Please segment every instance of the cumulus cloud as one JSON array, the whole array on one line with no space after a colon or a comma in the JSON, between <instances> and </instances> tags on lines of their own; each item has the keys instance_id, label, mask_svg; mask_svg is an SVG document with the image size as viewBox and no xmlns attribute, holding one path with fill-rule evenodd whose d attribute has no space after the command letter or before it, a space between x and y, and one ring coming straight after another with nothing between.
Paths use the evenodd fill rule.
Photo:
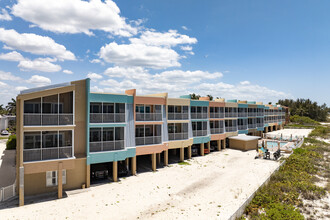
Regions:
<instances>
[{"instance_id":1,"label":"cumulus cloud","mask_svg":"<svg viewBox=\"0 0 330 220\"><path fill-rule=\"evenodd\" d=\"M94 60L90 60L89 62L94 64L98 63L102 65L104 65L104 61L103 63L100 59L92 59Z\"/></svg>"},{"instance_id":2,"label":"cumulus cloud","mask_svg":"<svg viewBox=\"0 0 330 220\"><path fill-rule=\"evenodd\" d=\"M0 70L0 78L1 80L10 81L16 81L21 80L21 78L13 75L11 72L5 72Z\"/></svg>"},{"instance_id":3,"label":"cumulus cloud","mask_svg":"<svg viewBox=\"0 0 330 220\"><path fill-rule=\"evenodd\" d=\"M48 78L43 76L37 75L33 75L30 79L26 80L26 82L34 85L38 87L45 86L51 84L51 80Z\"/></svg>"},{"instance_id":4,"label":"cumulus cloud","mask_svg":"<svg viewBox=\"0 0 330 220\"><path fill-rule=\"evenodd\" d=\"M10 15L8 13L6 9L1 9L0 17L0 21L1 20L11 21L12 19Z\"/></svg>"},{"instance_id":5,"label":"cumulus cloud","mask_svg":"<svg viewBox=\"0 0 330 220\"><path fill-rule=\"evenodd\" d=\"M98 81L96 80L101 79L104 77L102 75L95 73L89 72L91 73L88 73L86 77L89 78L94 81Z\"/></svg>"},{"instance_id":6,"label":"cumulus cloud","mask_svg":"<svg viewBox=\"0 0 330 220\"><path fill-rule=\"evenodd\" d=\"M13 51L14 52L4 53L6 54L2 53L0 55L0 60L12 61L16 61L17 62L25 60L25 59L19 52Z\"/></svg>"},{"instance_id":7,"label":"cumulus cloud","mask_svg":"<svg viewBox=\"0 0 330 220\"><path fill-rule=\"evenodd\" d=\"M248 81L241 81L240 84L243 85L249 85L251 83Z\"/></svg>"},{"instance_id":8,"label":"cumulus cloud","mask_svg":"<svg viewBox=\"0 0 330 220\"><path fill-rule=\"evenodd\" d=\"M180 26L183 28L181 29L187 30L189 29L185 26Z\"/></svg>"},{"instance_id":9,"label":"cumulus cloud","mask_svg":"<svg viewBox=\"0 0 330 220\"><path fill-rule=\"evenodd\" d=\"M181 65L178 61L180 57L178 53L170 48L166 48L141 44L125 44L119 45L114 42L106 45L101 48L99 53L100 57L109 63L113 63L120 66L139 66L149 68L158 69L181 66Z\"/></svg>"},{"instance_id":10,"label":"cumulus cloud","mask_svg":"<svg viewBox=\"0 0 330 220\"><path fill-rule=\"evenodd\" d=\"M190 46L181 46L181 48L180 46L181 50L187 51L191 51L192 49L192 47Z\"/></svg>"},{"instance_id":11,"label":"cumulus cloud","mask_svg":"<svg viewBox=\"0 0 330 220\"><path fill-rule=\"evenodd\" d=\"M63 73L69 74L73 74L73 72L69 70L63 70Z\"/></svg>"},{"instance_id":12,"label":"cumulus cloud","mask_svg":"<svg viewBox=\"0 0 330 220\"><path fill-rule=\"evenodd\" d=\"M15 91L20 92L20 91L28 89L28 87L24 86L17 86L16 88L15 86Z\"/></svg>"},{"instance_id":13,"label":"cumulus cloud","mask_svg":"<svg viewBox=\"0 0 330 220\"><path fill-rule=\"evenodd\" d=\"M117 78L136 79L141 79L149 77L151 77L151 74L145 69L141 67L122 67L114 66L116 67L111 67L106 69L104 73L106 75L112 78Z\"/></svg>"},{"instance_id":14,"label":"cumulus cloud","mask_svg":"<svg viewBox=\"0 0 330 220\"><path fill-rule=\"evenodd\" d=\"M193 44L197 43L197 39L184 35L178 33L177 30L170 30L167 32L161 33L163 32L159 32L147 30L143 32L139 38L132 38L130 39L131 43L136 44L141 44L157 46L162 46L171 47L175 46L179 44Z\"/></svg>"},{"instance_id":15,"label":"cumulus cloud","mask_svg":"<svg viewBox=\"0 0 330 220\"><path fill-rule=\"evenodd\" d=\"M7 49L15 49L19 50L33 54L40 55L46 55L56 57L61 60L74 60L76 59L74 54L66 49L63 45L58 44L52 39L50 37L37 35L32 33L25 33L21 34L12 29L11 30L7 30L3 28L0 28L0 40L7 45Z\"/></svg>"},{"instance_id":16,"label":"cumulus cloud","mask_svg":"<svg viewBox=\"0 0 330 220\"><path fill-rule=\"evenodd\" d=\"M18 67L23 71L31 71L50 72L57 72L61 70L61 66L56 64L53 64L52 62L53 60L48 58L42 59L43 58L38 58L34 60L24 60L19 62Z\"/></svg>"},{"instance_id":17,"label":"cumulus cloud","mask_svg":"<svg viewBox=\"0 0 330 220\"><path fill-rule=\"evenodd\" d=\"M125 18L120 16L120 10L116 4L110 0L100 1L102 0L92 0L88 1L76 0L59 0L55 1L51 0L18 0L18 3L13 6L12 10L12 14L32 23L45 30L60 33L68 33L73 34L80 33L84 33L88 35L93 35L92 30L101 30L116 35L127 37L137 33L137 29L126 23Z\"/></svg>"}]
</instances>

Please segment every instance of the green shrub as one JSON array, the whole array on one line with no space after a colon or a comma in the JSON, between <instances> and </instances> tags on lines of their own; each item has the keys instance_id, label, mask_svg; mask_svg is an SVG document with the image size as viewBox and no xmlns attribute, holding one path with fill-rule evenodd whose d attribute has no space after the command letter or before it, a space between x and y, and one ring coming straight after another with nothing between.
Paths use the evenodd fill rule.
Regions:
<instances>
[{"instance_id":1,"label":"green shrub","mask_svg":"<svg viewBox=\"0 0 330 220\"><path fill-rule=\"evenodd\" d=\"M311 119L311 118L305 116L301 116L295 115L294 116L290 116L290 121L293 123L301 125L319 125L320 123L316 121Z\"/></svg>"},{"instance_id":2,"label":"green shrub","mask_svg":"<svg viewBox=\"0 0 330 220\"><path fill-rule=\"evenodd\" d=\"M16 135L10 135L6 143L6 150L15 150L16 148Z\"/></svg>"},{"instance_id":3,"label":"green shrub","mask_svg":"<svg viewBox=\"0 0 330 220\"><path fill-rule=\"evenodd\" d=\"M326 138L330 138L330 127L328 126L319 126L315 128L309 135L309 137L317 137Z\"/></svg>"}]
</instances>

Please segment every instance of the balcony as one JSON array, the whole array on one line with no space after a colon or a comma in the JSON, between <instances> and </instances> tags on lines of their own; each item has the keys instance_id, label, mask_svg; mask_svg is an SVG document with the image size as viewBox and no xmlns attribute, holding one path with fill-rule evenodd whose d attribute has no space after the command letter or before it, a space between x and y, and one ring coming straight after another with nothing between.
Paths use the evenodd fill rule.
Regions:
<instances>
[{"instance_id":1,"label":"balcony","mask_svg":"<svg viewBox=\"0 0 330 220\"><path fill-rule=\"evenodd\" d=\"M125 123L125 113L90 113L90 123Z\"/></svg>"},{"instance_id":2,"label":"balcony","mask_svg":"<svg viewBox=\"0 0 330 220\"><path fill-rule=\"evenodd\" d=\"M162 113L136 113L136 121L162 121Z\"/></svg>"},{"instance_id":3,"label":"balcony","mask_svg":"<svg viewBox=\"0 0 330 220\"><path fill-rule=\"evenodd\" d=\"M191 119L207 119L208 117L207 113L191 113Z\"/></svg>"},{"instance_id":4,"label":"balcony","mask_svg":"<svg viewBox=\"0 0 330 220\"><path fill-rule=\"evenodd\" d=\"M210 131L211 129L211 134L223 134L224 132L224 128L211 128Z\"/></svg>"},{"instance_id":5,"label":"balcony","mask_svg":"<svg viewBox=\"0 0 330 220\"><path fill-rule=\"evenodd\" d=\"M248 112L248 117L256 117L257 116L257 112Z\"/></svg>"},{"instance_id":6,"label":"balcony","mask_svg":"<svg viewBox=\"0 0 330 220\"><path fill-rule=\"evenodd\" d=\"M189 118L189 114L187 113L168 113L168 120L188 120Z\"/></svg>"},{"instance_id":7,"label":"balcony","mask_svg":"<svg viewBox=\"0 0 330 220\"><path fill-rule=\"evenodd\" d=\"M253 129L257 127L258 126L254 123L252 124L248 124L248 128L251 129Z\"/></svg>"},{"instance_id":8,"label":"balcony","mask_svg":"<svg viewBox=\"0 0 330 220\"><path fill-rule=\"evenodd\" d=\"M225 128L226 132L233 132L237 131L237 126L226 126Z\"/></svg>"},{"instance_id":9,"label":"balcony","mask_svg":"<svg viewBox=\"0 0 330 220\"><path fill-rule=\"evenodd\" d=\"M202 136L206 136L207 134L207 130L194 130L193 133L194 138L195 137Z\"/></svg>"},{"instance_id":10,"label":"balcony","mask_svg":"<svg viewBox=\"0 0 330 220\"><path fill-rule=\"evenodd\" d=\"M248 117L248 116L247 112L238 112L238 117Z\"/></svg>"},{"instance_id":11,"label":"balcony","mask_svg":"<svg viewBox=\"0 0 330 220\"><path fill-rule=\"evenodd\" d=\"M62 125L73 125L73 114L42 114L28 113L24 113L24 126L48 126L53 125L51 126Z\"/></svg>"},{"instance_id":12,"label":"balcony","mask_svg":"<svg viewBox=\"0 0 330 220\"><path fill-rule=\"evenodd\" d=\"M90 152L97 152L108 151L123 150L124 148L124 140L118 140L116 141L112 141L94 142L90 142L89 144Z\"/></svg>"},{"instance_id":13,"label":"balcony","mask_svg":"<svg viewBox=\"0 0 330 220\"><path fill-rule=\"evenodd\" d=\"M264 116L264 112L257 112L257 116Z\"/></svg>"},{"instance_id":14,"label":"balcony","mask_svg":"<svg viewBox=\"0 0 330 220\"><path fill-rule=\"evenodd\" d=\"M24 162L39 161L43 160L60 159L71 158L73 155L71 146L67 146L69 147L42 148L34 149L24 149L23 152L23 156Z\"/></svg>"},{"instance_id":15,"label":"balcony","mask_svg":"<svg viewBox=\"0 0 330 220\"><path fill-rule=\"evenodd\" d=\"M236 112L225 112L225 118L233 118L231 117L236 118L238 117L238 113Z\"/></svg>"},{"instance_id":16,"label":"balcony","mask_svg":"<svg viewBox=\"0 0 330 220\"><path fill-rule=\"evenodd\" d=\"M168 134L170 142L172 140L184 140L188 139L188 133L170 133Z\"/></svg>"},{"instance_id":17,"label":"balcony","mask_svg":"<svg viewBox=\"0 0 330 220\"><path fill-rule=\"evenodd\" d=\"M162 143L161 136L150 136L148 137L137 137L135 138L136 144L136 146L147 145L161 144Z\"/></svg>"},{"instance_id":18,"label":"balcony","mask_svg":"<svg viewBox=\"0 0 330 220\"><path fill-rule=\"evenodd\" d=\"M243 125L238 125L238 130L247 130L248 128L247 124Z\"/></svg>"}]
</instances>

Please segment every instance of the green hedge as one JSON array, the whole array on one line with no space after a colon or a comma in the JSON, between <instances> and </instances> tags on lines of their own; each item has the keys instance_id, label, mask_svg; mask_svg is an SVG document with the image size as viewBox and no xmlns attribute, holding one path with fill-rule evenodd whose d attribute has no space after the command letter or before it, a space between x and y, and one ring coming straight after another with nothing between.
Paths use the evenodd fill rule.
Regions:
<instances>
[{"instance_id":1,"label":"green hedge","mask_svg":"<svg viewBox=\"0 0 330 220\"><path fill-rule=\"evenodd\" d=\"M15 150L16 148L16 135L10 135L6 143L6 150Z\"/></svg>"},{"instance_id":2,"label":"green hedge","mask_svg":"<svg viewBox=\"0 0 330 220\"><path fill-rule=\"evenodd\" d=\"M290 117L290 121L293 123L301 125L320 125L320 123L316 121L311 119L311 118L305 116L301 116L295 115Z\"/></svg>"}]
</instances>

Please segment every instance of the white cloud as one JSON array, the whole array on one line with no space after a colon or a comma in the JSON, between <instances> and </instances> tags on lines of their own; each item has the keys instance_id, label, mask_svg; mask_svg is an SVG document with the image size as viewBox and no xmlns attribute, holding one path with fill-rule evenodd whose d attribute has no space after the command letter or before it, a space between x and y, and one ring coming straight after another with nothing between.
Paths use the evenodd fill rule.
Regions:
<instances>
[{"instance_id":1,"label":"white cloud","mask_svg":"<svg viewBox=\"0 0 330 220\"><path fill-rule=\"evenodd\" d=\"M73 72L69 70L63 70L63 73L69 74L73 74Z\"/></svg>"},{"instance_id":2,"label":"white cloud","mask_svg":"<svg viewBox=\"0 0 330 220\"><path fill-rule=\"evenodd\" d=\"M39 59L32 60L28 60L20 61L18 65L19 68L23 71L33 71L50 72L57 72L61 70L61 66L56 64L50 63L54 60L47 58L43 59L41 58L37 58Z\"/></svg>"},{"instance_id":3,"label":"white cloud","mask_svg":"<svg viewBox=\"0 0 330 220\"><path fill-rule=\"evenodd\" d=\"M101 89L97 86L93 86L90 88L91 92L103 93L104 91L105 90Z\"/></svg>"},{"instance_id":4,"label":"white cloud","mask_svg":"<svg viewBox=\"0 0 330 220\"><path fill-rule=\"evenodd\" d=\"M7 53L6 54L2 53L0 55L0 60L13 61L17 61L17 62L25 60L25 58L19 53L15 51Z\"/></svg>"},{"instance_id":5,"label":"white cloud","mask_svg":"<svg viewBox=\"0 0 330 220\"><path fill-rule=\"evenodd\" d=\"M190 37L186 35L179 34L176 30L169 30L168 32L164 32L164 33L147 30L148 31L144 31L141 35L140 38L132 38L130 39L131 43L136 44L142 44L156 46L162 46L171 47L175 46L179 44L193 44L197 43L197 39L195 38Z\"/></svg>"},{"instance_id":6,"label":"white cloud","mask_svg":"<svg viewBox=\"0 0 330 220\"><path fill-rule=\"evenodd\" d=\"M181 65L178 61L180 57L178 53L170 48L166 48L154 46L150 46L142 44L126 44L118 45L117 43L113 42L102 47L99 52L100 58L104 59L107 63L113 63L120 66L138 66L150 68L158 69L181 66Z\"/></svg>"},{"instance_id":7,"label":"white cloud","mask_svg":"<svg viewBox=\"0 0 330 220\"><path fill-rule=\"evenodd\" d=\"M0 81L0 88L4 88L8 85L6 83Z\"/></svg>"},{"instance_id":8,"label":"white cloud","mask_svg":"<svg viewBox=\"0 0 330 220\"><path fill-rule=\"evenodd\" d=\"M13 75L13 74L9 72L5 72L0 70L0 79L2 80L13 81L17 81L21 80L21 78Z\"/></svg>"},{"instance_id":9,"label":"white cloud","mask_svg":"<svg viewBox=\"0 0 330 220\"><path fill-rule=\"evenodd\" d=\"M58 44L52 39L50 37L37 35L32 33L25 33L21 34L12 29L11 30L7 30L3 28L0 28L0 41L4 42L7 46L7 49L16 49L38 55L47 55L56 57L61 60L74 60L76 59L74 54L66 49L63 45Z\"/></svg>"},{"instance_id":10,"label":"white cloud","mask_svg":"<svg viewBox=\"0 0 330 220\"><path fill-rule=\"evenodd\" d=\"M181 29L187 30L189 29L185 26L180 26L183 28Z\"/></svg>"},{"instance_id":11,"label":"white cloud","mask_svg":"<svg viewBox=\"0 0 330 220\"><path fill-rule=\"evenodd\" d=\"M180 46L181 50L187 51L191 51L192 49L192 47L190 46L181 46L181 48Z\"/></svg>"},{"instance_id":12,"label":"white cloud","mask_svg":"<svg viewBox=\"0 0 330 220\"><path fill-rule=\"evenodd\" d=\"M42 76L38 75L34 75L29 79L25 81L28 83L30 83L38 87L43 86L45 86L51 84L51 80L49 78Z\"/></svg>"},{"instance_id":13,"label":"white cloud","mask_svg":"<svg viewBox=\"0 0 330 220\"><path fill-rule=\"evenodd\" d=\"M102 79L104 77L102 75L95 73L89 72L91 73L88 73L86 77L91 79L91 80L95 81L99 79Z\"/></svg>"},{"instance_id":14,"label":"white cloud","mask_svg":"<svg viewBox=\"0 0 330 220\"><path fill-rule=\"evenodd\" d=\"M20 91L28 89L28 87L24 86L18 86L14 88L16 89L15 90L18 92L20 92Z\"/></svg>"},{"instance_id":15,"label":"white cloud","mask_svg":"<svg viewBox=\"0 0 330 220\"><path fill-rule=\"evenodd\" d=\"M0 17L0 21L1 20L11 21L12 19L10 15L8 13L6 9L1 9Z\"/></svg>"},{"instance_id":16,"label":"white cloud","mask_svg":"<svg viewBox=\"0 0 330 220\"><path fill-rule=\"evenodd\" d=\"M126 67L122 67L114 66L116 67L111 67L105 70L104 74L112 78L117 78L136 79L141 79L149 77L152 77L147 70L141 67L130 67L124 68Z\"/></svg>"},{"instance_id":17,"label":"white cloud","mask_svg":"<svg viewBox=\"0 0 330 220\"><path fill-rule=\"evenodd\" d=\"M23 0L18 0L17 4L13 6L12 12L15 16L19 17L36 25L45 30L60 33L68 33L73 34L80 33L84 33L88 35L93 35L92 30L100 30L111 33L115 35L126 36L130 36L137 33L137 29L126 23L125 18L120 16L120 10L116 4L110 0L105 0L105 2L98 0L83 1L79 0L55 0L57 1L49 0L37 0L33 1Z\"/></svg>"},{"instance_id":18,"label":"white cloud","mask_svg":"<svg viewBox=\"0 0 330 220\"><path fill-rule=\"evenodd\" d=\"M104 65L104 61L103 63L100 59L92 59L94 60L90 60L89 62L94 64L99 63L102 65Z\"/></svg>"},{"instance_id":19,"label":"white cloud","mask_svg":"<svg viewBox=\"0 0 330 220\"><path fill-rule=\"evenodd\" d=\"M241 81L240 84L243 85L249 85L251 83L248 81Z\"/></svg>"}]
</instances>

